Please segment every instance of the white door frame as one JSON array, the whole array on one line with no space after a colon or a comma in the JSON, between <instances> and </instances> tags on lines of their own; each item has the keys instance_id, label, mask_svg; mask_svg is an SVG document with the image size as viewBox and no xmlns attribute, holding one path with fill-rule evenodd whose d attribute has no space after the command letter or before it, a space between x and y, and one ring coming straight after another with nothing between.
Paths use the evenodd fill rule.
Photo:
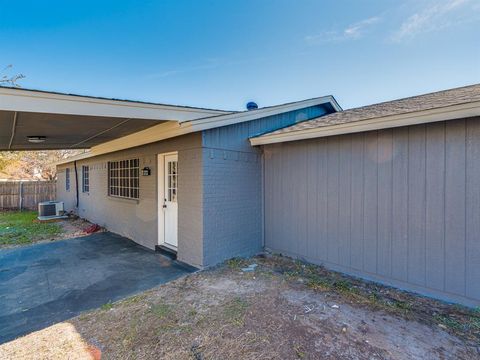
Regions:
<instances>
[{"instance_id":1,"label":"white door frame","mask_svg":"<svg viewBox=\"0 0 480 360\"><path fill-rule=\"evenodd\" d=\"M158 227L157 231L158 241L158 245L162 245L173 248L171 245L165 242L165 219L163 206L165 197L165 156L172 155L177 155L178 157L178 152L173 152L162 153L157 155L157 217Z\"/></svg>"}]
</instances>

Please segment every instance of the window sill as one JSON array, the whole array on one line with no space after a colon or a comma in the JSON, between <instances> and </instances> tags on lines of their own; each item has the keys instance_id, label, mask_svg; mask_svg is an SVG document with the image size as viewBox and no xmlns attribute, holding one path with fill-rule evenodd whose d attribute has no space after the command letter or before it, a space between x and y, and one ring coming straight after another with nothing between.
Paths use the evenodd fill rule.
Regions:
<instances>
[{"instance_id":1,"label":"window sill","mask_svg":"<svg viewBox=\"0 0 480 360\"><path fill-rule=\"evenodd\" d=\"M135 199L120 197L108 195L108 197L109 199L117 201L122 202L132 203L139 204L140 200L139 199Z\"/></svg>"}]
</instances>

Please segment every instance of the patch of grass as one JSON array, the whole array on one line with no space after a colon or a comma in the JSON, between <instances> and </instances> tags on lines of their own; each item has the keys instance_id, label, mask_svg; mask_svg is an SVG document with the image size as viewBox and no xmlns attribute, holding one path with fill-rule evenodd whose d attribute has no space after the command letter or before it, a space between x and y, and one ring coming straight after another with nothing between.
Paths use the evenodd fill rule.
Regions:
<instances>
[{"instance_id":1,"label":"patch of grass","mask_svg":"<svg viewBox=\"0 0 480 360\"><path fill-rule=\"evenodd\" d=\"M102 305L101 308L102 310L107 311L113 308L113 306L114 306L112 302L109 301L109 302Z\"/></svg>"},{"instance_id":2,"label":"patch of grass","mask_svg":"<svg viewBox=\"0 0 480 360\"><path fill-rule=\"evenodd\" d=\"M297 260L293 261L283 257L272 256L268 261L261 262L262 267L268 264L276 269L276 273L281 275L286 281L296 281L305 283L307 287L315 291L330 292L339 295L343 300L347 300L352 303L399 315L405 318L419 320L429 325L434 324L440 325L455 335L477 341L480 337L480 308L472 309L466 308L460 305L450 305L431 300L431 304L426 299L388 287L328 270L321 266L301 262Z\"/></svg>"},{"instance_id":3,"label":"patch of grass","mask_svg":"<svg viewBox=\"0 0 480 360\"><path fill-rule=\"evenodd\" d=\"M150 310L156 317L154 328L155 328L155 332L158 336L162 336L167 333L174 333L178 335L183 334L189 334L193 332L192 321L192 317L195 317L196 313L191 310L187 312L182 308L178 310L175 305L169 304L161 300L150 306Z\"/></svg>"},{"instance_id":4,"label":"patch of grass","mask_svg":"<svg viewBox=\"0 0 480 360\"><path fill-rule=\"evenodd\" d=\"M447 315L437 315L434 317L437 322L453 330L458 331L463 331L466 323L462 323L455 319Z\"/></svg>"},{"instance_id":5,"label":"patch of grass","mask_svg":"<svg viewBox=\"0 0 480 360\"><path fill-rule=\"evenodd\" d=\"M135 342L137 338L138 332L138 326L139 324L138 319L132 319L129 323L127 327L125 329L125 334L122 341L122 345L127 349L131 347Z\"/></svg>"},{"instance_id":6,"label":"patch of grass","mask_svg":"<svg viewBox=\"0 0 480 360\"><path fill-rule=\"evenodd\" d=\"M413 306L406 301L387 298L381 294L381 290L374 285L367 285L349 277L330 271L328 271L321 266L304 263L296 259L295 261L287 263L287 267L282 269L282 275L288 281L295 281L304 280L306 285L310 288L316 291L325 291L334 292L349 300L359 303L370 305L376 308L380 308L392 312L401 313L405 315L411 312Z\"/></svg>"},{"instance_id":7,"label":"patch of grass","mask_svg":"<svg viewBox=\"0 0 480 360\"><path fill-rule=\"evenodd\" d=\"M239 270L239 269L247 266L248 265L246 260L242 258L233 258L228 260L227 259L226 263L229 268L233 270Z\"/></svg>"},{"instance_id":8,"label":"patch of grass","mask_svg":"<svg viewBox=\"0 0 480 360\"><path fill-rule=\"evenodd\" d=\"M299 345L295 345L293 348L295 353L297 357L297 358L302 359L306 357L306 354L302 347Z\"/></svg>"},{"instance_id":9,"label":"patch of grass","mask_svg":"<svg viewBox=\"0 0 480 360\"><path fill-rule=\"evenodd\" d=\"M155 314L159 319L162 319L167 317L172 314L173 311L172 306L163 302L159 302L151 306L151 312Z\"/></svg>"},{"instance_id":10,"label":"patch of grass","mask_svg":"<svg viewBox=\"0 0 480 360\"><path fill-rule=\"evenodd\" d=\"M307 286L312 289L314 290L321 291L328 291L332 289L332 285L330 281L329 282L326 278L319 276L313 275L308 277L307 282Z\"/></svg>"},{"instance_id":11,"label":"patch of grass","mask_svg":"<svg viewBox=\"0 0 480 360\"><path fill-rule=\"evenodd\" d=\"M62 227L58 224L54 223L38 222L36 212L30 211L8 211L6 212L0 212L0 246L5 245L21 245L33 243L39 241L53 238L62 232Z\"/></svg>"},{"instance_id":12,"label":"patch of grass","mask_svg":"<svg viewBox=\"0 0 480 360\"><path fill-rule=\"evenodd\" d=\"M438 323L455 332L468 333L470 332L480 334L480 313L479 315L474 311L470 317L464 318L457 318L453 315L447 314L438 314L434 316L434 320Z\"/></svg>"},{"instance_id":13,"label":"patch of grass","mask_svg":"<svg viewBox=\"0 0 480 360\"><path fill-rule=\"evenodd\" d=\"M224 310L224 315L226 320L237 326L244 326L245 315L249 305L247 301L238 297L236 297L225 305Z\"/></svg>"},{"instance_id":14,"label":"patch of grass","mask_svg":"<svg viewBox=\"0 0 480 360\"><path fill-rule=\"evenodd\" d=\"M197 314L198 313L196 309L192 307L191 307L188 313L188 316L191 317L195 317Z\"/></svg>"},{"instance_id":15,"label":"patch of grass","mask_svg":"<svg viewBox=\"0 0 480 360\"><path fill-rule=\"evenodd\" d=\"M392 306L402 312L406 314L412 311L412 304L408 302L402 301L394 301L393 303L392 301Z\"/></svg>"},{"instance_id":16,"label":"patch of grass","mask_svg":"<svg viewBox=\"0 0 480 360\"><path fill-rule=\"evenodd\" d=\"M341 279L333 282L333 287L338 291L344 293L355 292L355 288L353 286L349 281L342 279Z\"/></svg>"},{"instance_id":17,"label":"patch of grass","mask_svg":"<svg viewBox=\"0 0 480 360\"><path fill-rule=\"evenodd\" d=\"M472 328L475 329L476 332L480 332L480 315L478 316L472 316L471 319L470 323Z\"/></svg>"},{"instance_id":18,"label":"patch of grass","mask_svg":"<svg viewBox=\"0 0 480 360\"><path fill-rule=\"evenodd\" d=\"M121 301L121 304L124 305L128 305L138 303L143 300L147 297L146 294L138 294L140 295L135 295Z\"/></svg>"}]
</instances>

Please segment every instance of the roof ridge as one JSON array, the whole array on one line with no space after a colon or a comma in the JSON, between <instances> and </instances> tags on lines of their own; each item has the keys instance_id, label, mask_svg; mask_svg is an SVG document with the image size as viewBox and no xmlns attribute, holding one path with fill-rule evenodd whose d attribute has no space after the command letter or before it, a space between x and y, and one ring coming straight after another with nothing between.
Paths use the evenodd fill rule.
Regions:
<instances>
[{"instance_id":1,"label":"roof ridge","mask_svg":"<svg viewBox=\"0 0 480 360\"><path fill-rule=\"evenodd\" d=\"M249 112L256 111L271 108L282 106L284 106L298 103L302 102L306 102L319 99L330 97L338 104L338 103L333 95L323 95L321 96L313 97L305 99L287 102L279 104L266 106L265 107L261 107L257 109L253 110L245 110L240 112L244 112L251 111Z\"/></svg>"},{"instance_id":2,"label":"roof ridge","mask_svg":"<svg viewBox=\"0 0 480 360\"><path fill-rule=\"evenodd\" d=\"M358 130L359 123L365 120L377 119L389 117L397 115L409 115L424 111L436 109L447 109L456 106L463 106L470 103L480 104L480 84L473 84L465 86L437 91L403 98L382 102L349 109L313 118L270 132L258 136L255 138L269 138L274 142L280 141L279 138L272 140L277 135L311 130L313 132L320 128L332 128L338 125L345 129L347 124L355 122ZM472 116L478 113L470 111L467 115ZM255 144L261 144L259 140L255 140ZM288 135L282 135L284 140Z\"/></svg>"},{"instance_id":3,"label":"roof ridge","mask_svg":"<svg viewBox=\"0 0 480 360\"><path fill-rule=\"evenodd\" d=\"M476 84L472 84L458 87L454 88L440 90L427 93L399 98L390 100L383 101L376 103L372 103L370 104L357 107L350 108L343 110L343 112L352 110L361 109L367 108L373 106L377 106L400 101L408 100L429 95L433 95L442 93L446 92L450 92L471 87L475 87L480 86L480 83L474 83Z\"/></svg>"},{"instance_id":4,"label":"roof ridge","mask_svg":"<svg viewBox=\"0 0 480 360\"><path fill-rule=\"evenodd\" d=\"M258 116L263 116L260 114L266 110L274 110L274 109L312 102L313 101L317 102L323 100L327 100L335 107L341 108L335 98L331 95L325 95L327 96L322 96L301 100L285 103L263 107L257 109L251 110L244 110L232 113L220 114L211 115L200 118L190 120L182 121L185 122L196 123L201 122L206 120L210 120L223 117L240 116L249 115L253 115L258 114Z\"/></svg>"}]
</instances>

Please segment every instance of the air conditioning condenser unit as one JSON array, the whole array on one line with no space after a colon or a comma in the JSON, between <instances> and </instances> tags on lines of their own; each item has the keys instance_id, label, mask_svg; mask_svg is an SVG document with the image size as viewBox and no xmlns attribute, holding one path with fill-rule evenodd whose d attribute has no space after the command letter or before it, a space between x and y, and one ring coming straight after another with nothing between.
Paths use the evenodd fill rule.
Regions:
<instances>
[{"instance_id":1,"label":"air conditioning condenser unit","mask_svg":"<svg viewBox=\"0 0 480 360\"><path fill-rule=\"evenodd\" d=\"M69 217L65 214L64 207L64 203L60 201L48 201L44 202L40 202L38 205L38 220L46 220L66 218Z\"/></svg>"}]
</instances>

